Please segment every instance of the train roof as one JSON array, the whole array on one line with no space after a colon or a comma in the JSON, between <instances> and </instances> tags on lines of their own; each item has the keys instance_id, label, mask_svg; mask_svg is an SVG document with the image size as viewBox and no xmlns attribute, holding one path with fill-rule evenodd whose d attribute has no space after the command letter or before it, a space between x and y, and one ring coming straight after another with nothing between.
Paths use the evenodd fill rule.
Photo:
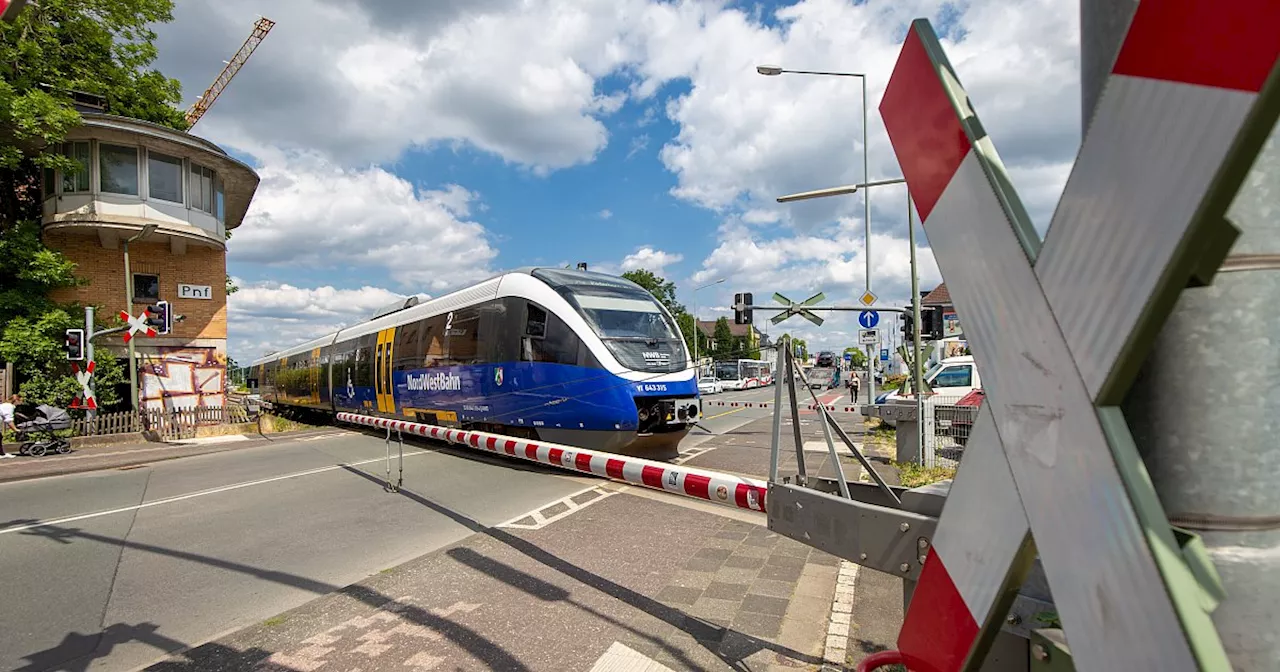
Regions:
<instances>
[{"instance_id":1,"label":"train roof","mask_svg":"<svg viewBox=\"0 0 1280 672\"><path fill-rule=\"evenodd\" d=\"M553 287L560 286L565 287L599 285L614 287L628 286L644 290L640 286L624 278L597 272L553 267L526 266L516 268L490 277L473 285L388 313L377 315L373 318L255 359L250 365L253 366L308 352L315 348L330 345L340 336L344 339L357 337L408 321L437 314L497 297L500 282L505 278L514 274L531 276Z\"/></svg>"}]
</instances>

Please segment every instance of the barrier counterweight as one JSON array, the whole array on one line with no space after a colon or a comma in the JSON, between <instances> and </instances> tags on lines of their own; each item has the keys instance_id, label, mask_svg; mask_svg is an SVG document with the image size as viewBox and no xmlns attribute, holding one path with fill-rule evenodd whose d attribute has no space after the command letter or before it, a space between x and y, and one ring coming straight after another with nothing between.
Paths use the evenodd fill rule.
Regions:
<instances>
[{"instance_id":1,"label":"barrier counterweight","mask_svg":"<svg viewBox=\"0 0 1280 672\"><path fill-rule=\"evenodd\" d=\"M727 506L762 512L766 511L767 484L763 481L632 457L558 444L513 438L490 433L455 429L406 421L343 412L337 414L337 421L382 429L390 429L426 438L431 438L491 453L505 455L577 472L700 499Z\"/></svg>"}]
</instances>

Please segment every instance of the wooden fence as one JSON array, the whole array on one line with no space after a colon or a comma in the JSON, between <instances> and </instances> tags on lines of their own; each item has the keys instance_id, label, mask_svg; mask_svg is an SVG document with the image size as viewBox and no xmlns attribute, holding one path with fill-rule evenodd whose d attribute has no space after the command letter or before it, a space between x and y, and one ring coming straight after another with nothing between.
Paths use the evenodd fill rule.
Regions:
<instances>
[{"instance_id":1,"label":"wooden fence","mask_svg":"<svg viewBox=\"0 0 1280 672\"><path fill-rule=\"evenodd\" d=\"M137 413L131 411L97 414L96 418L77 418L72 421L71 429L75 436L99 436L128 433L149 430L157 432L165 439L181 439L195 437L196 427L249 422L249 416L244 406L233 405L224 407L200 407L184 409L144 409Z\"/></svg>"}]
</instances>

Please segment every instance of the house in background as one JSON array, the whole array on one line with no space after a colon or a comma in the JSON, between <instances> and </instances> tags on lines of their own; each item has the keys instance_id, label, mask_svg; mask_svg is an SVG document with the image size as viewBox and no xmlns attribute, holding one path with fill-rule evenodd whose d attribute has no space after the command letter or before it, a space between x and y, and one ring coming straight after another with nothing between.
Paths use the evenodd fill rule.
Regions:
<instances>
[{"instance_id":1,"label":"house in background","mask_svg":"<svg viewBox=\"0 0 1280 672\"><path fill-rule=\"evenodd\" d=\"M937 327L933 335L938 342L934 355L934 359L958 356L967 351L967 342L963 338L963 331L955 308L944 282L921 298L921 308L931 307L935 309L938 315Z\"/></svg>"},{"instance_id":2,"label":"house in background","mask_svg":"<svg viewBox=\"0 0 1280 672\"><path fill-rule=\"evenodd\" d=\"M42 181L42 218L44 243L76 264L76 275L88 282L51 293L52 300L98 306L100 320L111 319L123 309L135 316L162 299L170 304L171 313L184 316L167 336L135 339L141 408L176 408L223 405L226 386L226 233L241 225L260 180L255 171L207 140L153 123L101 113L91 105L78 105L84 123L69 132L61 151L81 166L79 172L45 171ZM122 242L138 235L151 224L155 230L128 245L133 291L128 297ZM126 350L119 334L95 339L95 344L125 356Z\"/></svg>"},{"instance_id":3,"label":"house in background","mask_svg":"<svg viewBox=\"0 0 1280 672\"><path fill-rule=\"evenodd\" d=\"M729 325L730 331L736 341L742 338L742 351L761 349L763 343L767 342L767 336L751 325L740 325L730 321ZM714 339L716 321L697 320L697 326L709 343L709 350L714 351L717 347ZM745 352L738 355L735 359L746 358Z\"/></svg>"}]
</instances>

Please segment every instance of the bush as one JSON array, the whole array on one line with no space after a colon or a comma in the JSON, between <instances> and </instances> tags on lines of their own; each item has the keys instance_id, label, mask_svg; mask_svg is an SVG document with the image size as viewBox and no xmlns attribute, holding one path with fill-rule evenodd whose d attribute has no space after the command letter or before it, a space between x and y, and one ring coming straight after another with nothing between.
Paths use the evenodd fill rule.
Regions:
<instances>
[{"instance_id":1,"label":"bush","mask_svg":"<svg viewBox=\"0 0 1280 672\"><path fill-rule=\"evenodd\" d=\"M898 470L901 484L904 488L914 488L949 479L954 479L956 472L955 468L939 466L928 467L913 463L892 462L892 465Z\"/></svg>"}]
</instances>

